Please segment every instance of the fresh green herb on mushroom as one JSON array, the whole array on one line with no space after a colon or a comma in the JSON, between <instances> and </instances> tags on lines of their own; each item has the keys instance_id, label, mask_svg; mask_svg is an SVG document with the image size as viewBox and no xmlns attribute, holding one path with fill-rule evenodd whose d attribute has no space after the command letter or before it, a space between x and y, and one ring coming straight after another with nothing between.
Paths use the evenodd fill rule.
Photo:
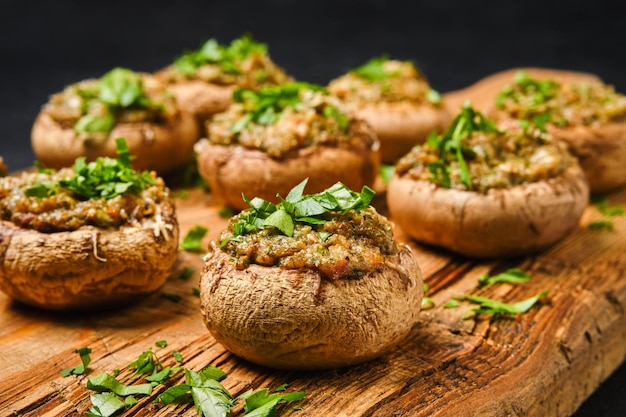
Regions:
<instances>
[{"instance_id":1,"label":"fresh green herb on mushroom","mask_svg":"<svg viewBox=\"0 0 626 417\"><path fill-rule=\"evenodd\" d=\"M464 140L477 132L492 133L498 133L500 132L494 123L486 118L483 114L473 108L469 103L465 103L459 114L455 117L453 121L446 131L440 135L433 133L427 140L428 146L439 151L439 161L428 163L428 168L432 175L434 181L438 182L444 187L449 188L451 184L450 181L448 160L456 160L459 165L461 182L471 191L473 187L469 169L466 162L466 158L473 158L474 152L472 149L464 145Z\"/></svg>"}]
</instances>

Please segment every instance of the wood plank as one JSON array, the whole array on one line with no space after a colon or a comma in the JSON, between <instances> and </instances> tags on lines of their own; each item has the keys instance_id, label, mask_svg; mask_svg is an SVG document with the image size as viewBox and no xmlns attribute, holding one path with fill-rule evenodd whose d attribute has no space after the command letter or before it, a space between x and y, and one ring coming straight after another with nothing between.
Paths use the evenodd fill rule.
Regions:
<instances>
[{"instance_id":1,"label":"wood plank","mask_svg":"<svg viewBox=\"0 0 626 417\"><path fill-rule=\"evenodd\" d=\"M201 321L198 298L191 293L197 285L202 262L198 254L181 252L179 265L161 291L130 307L121 310L80 314L45 312L20 305L0 294L0 411L0 416L56 416L83 415L90 405L86 379L91 376L121 368L120 380L129 384L137 379L125 367L151 346L167 366L176 364L170 352L181 351L187 368L199 370L211 363L229 373L223 384L235 395L251 389L289 384L291 389L307 391L307 397L295 405L280 405L280 416L462 416L569 416L626 357L626 328L623 324L626 307L626 217L614 217L615 231L591 231L584 225L603 216L591 205L581 220L580 227L553 248L534 256L504 261L475 261L409 242L421 266L436 307L424 311L407 339L388 355L368 363L344 369L319 372L295 372L271 370L237 359L213 340ZM546 302L515 318L490 321L488 317L465 320L461 317L472 307L464 304L455 310L442 307L452 296L473 293L513 303L545 290L550 294ZM176 200L183 235L196 224L211 228L204 243L216 238L226 223L207 192L192 189L189 197ZM532 274L532 281L519 285L501 284L478 289L477 278L484 273L498 272L514 265ZM152 404L150 397L125 411L122 416L196 416L193 406L161 406ZM75 348L91 346L93 361L86 376L61 378L60 370L78 364ZM626 189L607 196L612 204L626 204ZM196 272L189 280L180 279L180 271L189 266ZM374 202L381 212L386 212L383 191ZM162 292L181 295L178 304L162 296ZM165 339L170 344L164 349L155 348L154 342ZM399 229L397 238L406 240Z\"/></svg>"}]
</instances>

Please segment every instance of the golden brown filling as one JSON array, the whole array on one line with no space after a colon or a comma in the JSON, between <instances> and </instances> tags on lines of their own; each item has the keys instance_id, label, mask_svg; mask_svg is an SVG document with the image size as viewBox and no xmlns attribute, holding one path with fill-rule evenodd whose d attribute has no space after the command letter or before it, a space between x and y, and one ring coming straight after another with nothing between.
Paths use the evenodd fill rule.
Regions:
<instances>
[{"instance_id":1,"label":"golden brown filling","mask_svg":"<svg viewBox=\"0 0 626 417\"><path fill-rule=\"evenodd\" d=\"M137 73L121 68L116 68L99 79L90 79L68 86L61 92L53 95L43 110L64 128L73 128L79 138L98 142L106 139L109 133L117 123L164 122L177 116L178 112L174 97L164 89L163 85L150 75Z\"/></svg>"},{"instance_id":2,"label":"golden brown filling","mask_svg":"<svg viewBox=\"0 0 626 417\"><path fill-rule=\"evenodd\" d=\"M439 96L430 86L426 79L411 62L407 61L388 60L384 58L374 58L363 66L346 74L330 82L328 88L332 93L351 105L364 105L385 102L389 103L400 102L407 102L417 104L426 104L437 105L440 101Z\"/></svg>"},{"instance_id":3,"label":"golden brown filling","mask_svg":"<svg viewBox=\"0 0 626 417\"><path fill-rule=\"evenodd\" d=\"M161 207L164 202L169 201L169 192L161 178L157 178L155 174L151 174L153 183L137 194L124 193L108 199L86 199L77 197L72 191L62 187L55 187L54 191L42 196L32 195L32 190L40 190L74 176L74 169L66 168L53 173L24 173L20 175L0 178L0 218L22 228L32 229L46 233L76 230L82 226L91 225L103 228L115 228L125 225L136 225L148 219L153 219L157 227L160 220L161 209L171 209L169 203Z\"/></svg>"},{"instance_id":4,"label":"golden brown filling","mask_svg":"<svg viewBox=\"0 0 626 417\"><path fill-rule=\"evenodd\" d=\"M399 160L395 167L397 174L418 180L429 181L448 188L484 192L493 188L505 188L557 177L575 162L575 158L570 155L565 144L552 138L538 129L528 129L514 128L503 131L498 130L493 123L485 119L479 119L483 116L467 106L445 133L437 138L431 137L426 143L415 146L410 152ZM466 134L457 134L464 130ZM469 125L474 125L470 130Z\"/></svg>"},{"instance_id":5,"label":"golden brown filling","mask_svg":"<svg viewBox=\"0 0 626 417\"><path fill-rule=\"evenodd\" d=\"M268 87L256 93L248 90L239 103L235 103L226 111L216 115L206 124L209 142L221 145L238 145L263 151L273 158L281 158L291 151L305 147L326 146L348 147L352 145L365 143L371 148L377 145L377 138L368 125L351 117L341 101L322 90L298 83L274 87Z\"/></svg>"},{"instance_id":6,"label":"golden brown filling","mask_svg":"<svg viewBox=\"0 0 626 417\"><path fill-rule=\"evenodd\" d=\"M265 228L233 238L233 226L248 212L243 212L232 219L229 228L222 233L221 238L223 242L227 242L222 249L232 257L238 269L242 269L251 264L257 264L265 266L276 266L288 269L307 269L319 272L321 276L329 279L356 278L373 271L383 268L386 263L393 263L394 258L398 253L398 247L393 235L393 225L371 207L360 211L351 210L344 214L337 212L330 212L324 215L325 223L316 225L296 223L292 236L287 236L272 228Z\"/></svg>"},{"instance_id":7,"label":"golden brown filling","mask_svg":"<svg viewBox=\"0 0 626 417\"><path fill-rule=\"evenodd\" d=\"M626 114L626 96L616 92L613 87L602 83L562 83L552 80L535 80L523 72L516 74L515 82L505 87L497 97L496 104L499 110L514 118L532 121L540 126L546 123L550 123L561 127L572 125L590 125L608 122L619 118L623 118Z\"/></svg>"}]
</instances>

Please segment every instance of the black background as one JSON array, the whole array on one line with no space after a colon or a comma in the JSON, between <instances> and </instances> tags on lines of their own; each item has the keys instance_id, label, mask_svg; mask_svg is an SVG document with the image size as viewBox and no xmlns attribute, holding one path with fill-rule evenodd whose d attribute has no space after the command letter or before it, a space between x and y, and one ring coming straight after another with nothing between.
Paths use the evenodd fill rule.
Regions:
<instances>
[{"instance_id":1,"label":"black background","mask_svg":"<svg viewBox=\"0 0 626 417\"><path fill-rule=\"evenodd\" d=\"M34 158L30 146L30 129L35 116L51 94L76 81L101 75L116 66L151 72L166 66L184 50L196 48L211 36L226 44L246 31L269 46L271 57L297 79L322 84L375 56L386 54L392 58L414 60L437 90L444 92L462 88L487 75L517 66L533 66L566 69L595 73L622 92L626 92L626 14L620 1L502 1L400 0L299 1L278 0L249 2L175 1L49 1L1 0L0 7L0 152L12 171L33 165ZM575 417L626 415L626 366L622 365L577 411Z\"/></svg>"}]
</instances>

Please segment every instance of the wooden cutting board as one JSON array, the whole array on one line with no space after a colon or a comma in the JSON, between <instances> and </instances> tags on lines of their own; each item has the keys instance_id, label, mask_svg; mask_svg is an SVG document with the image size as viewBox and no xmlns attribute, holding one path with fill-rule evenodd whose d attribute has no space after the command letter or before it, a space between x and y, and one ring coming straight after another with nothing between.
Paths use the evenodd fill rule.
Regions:
<instances>
[{"instance_id":1,"label":"wooden cutting board","mask_svg":"<svg viewBox=\"0 0 626 417\"><path fill-rule=\"evenodd\" d=\"M89 393L85 386L88 377L119 369L121 382L132 383L137 380L125 366L151 347L165 365L176 365L171 351L179 351L184 359L183 366L196 371L213 364L228 374L222 383L234 396L248 390L289 384L289 391L305 390L307 397L296 403L279 405L279 416L569 416L626 358L626 217L613 217L614 231L591 230L585 225L604 218L594 205L588 207L577 229L551 249L537 255L505 261L475 261L409 242L422 268L435 307L422 311L420 320L406 340L387 356L355 367L321 372L276 371L251 364L231 355L215 342L202 323L198 297L193 295L202 265L201 255L181 251L179 265L162 290L131 307L116 311L62 314L38 310L14 303L0 293L0 416L82 416L90 405ZM476 294L507 302L516 302L547 290L548 298L525 314L491 321L488 315L463 320L463 315L476 306L462 302L458 308L446 309L442 306L455 295ZM182 236L196 224L210 228L203 244L217 237L226 223L209 193L196 189L176 199ZM154 395L127 409L122 416L197 416L192 405L152 405ZM482 274L499 272L517 266L532 275L532 281L517 285L501 284L478 288L478 279ZM75 348L92 347L92 361L85 376L60 377L60 370L79 364ZM626 204L626 189L607 196L611 204ZM374 206L386 214L384 191L376 196ZM194 268L191 278L180 278L184 268ZM160 339L169 342L165 349L154 346ZM178 303L163 294L180 296ZM406 240L398 229L398 239Z\"/></svg>"}]
</instances>

